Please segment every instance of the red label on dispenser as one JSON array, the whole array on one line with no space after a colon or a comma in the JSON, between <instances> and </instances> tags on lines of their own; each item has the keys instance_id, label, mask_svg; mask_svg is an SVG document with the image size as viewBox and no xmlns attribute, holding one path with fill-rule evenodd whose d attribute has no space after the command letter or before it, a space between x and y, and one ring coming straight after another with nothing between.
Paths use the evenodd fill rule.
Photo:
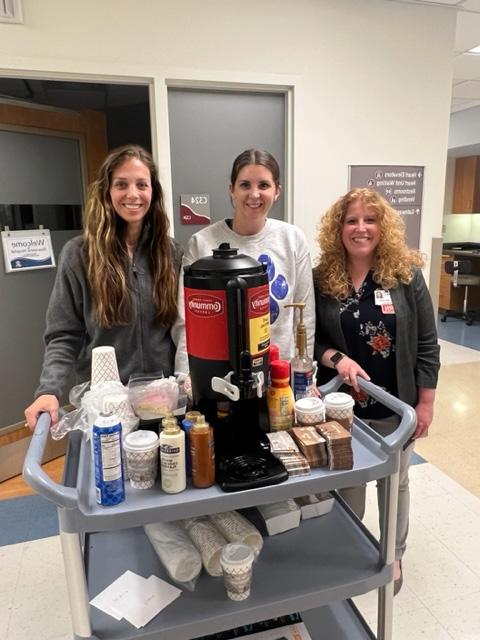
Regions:
<instances>
[{"instance_id":1,"label":"red label on dispenser","mask_svg":"<svg viewBox=\"0 0 480 640\"><path fill-rule=\"evenodd\" d=\"M268 284L248 289L248 315L250 343L249 347L252 358L265 352L269 348L270 340L270 313L269 290Z\"/></svg>"},{"instance_id":2,"label":"red label on dispenser","mask_svg":"<svg viewBox=\"0 0 480 640\"><path fill-rule=\"evenodd\" d=\"M187 352L196 357L209 360L228 360L228 332L226 308L226 292L221 290L207 291L185 288L184 292L185 304L185 315Z\"/></svg>"}]
</instances>

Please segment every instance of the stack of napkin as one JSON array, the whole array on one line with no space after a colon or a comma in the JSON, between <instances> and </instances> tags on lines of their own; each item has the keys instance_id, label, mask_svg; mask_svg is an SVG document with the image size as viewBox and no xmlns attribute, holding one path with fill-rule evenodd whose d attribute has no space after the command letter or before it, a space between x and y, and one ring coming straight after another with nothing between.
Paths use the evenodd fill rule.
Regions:
<instances>
[{"instance_id":1,"label":"stack of napkin","mask_svg":"<svg viewBox=\"0 0 480 640\"><path fill-rule=\"evenodd\" d=\"M351 469L353 465L352 438L351 433L336 421L329 421L316 426L317 431L325 438L327 444L328 462L330 470L340 470Z\"/></svg>"},{"instance_id":2,"label":"stack of napkin","mask_svg":"<svg viewBox=\"0 0 480 640\"><path fill-rule=\"evenodd\" d=\"M291 436L285 431L278 431L266 434L269 440L271 453L284 465L290 477L306 475L310 474L310 466L304 456L300 453L298 448Z\"/></svg>"},{"instance_id":3,"label":"stack of napkin","mask_svg":"<svg viewBox=\"0 0 480 640\"><path fill-rule=\"evenodd\" d=\"M311 468L312 467L321 467L327 465L328 460L327 456L326 443L325 439L319 434L314 426L305 426L301 427L293 427L291 430L292 435L301 452L306 458Z\"/></svg>"}]
</instances>

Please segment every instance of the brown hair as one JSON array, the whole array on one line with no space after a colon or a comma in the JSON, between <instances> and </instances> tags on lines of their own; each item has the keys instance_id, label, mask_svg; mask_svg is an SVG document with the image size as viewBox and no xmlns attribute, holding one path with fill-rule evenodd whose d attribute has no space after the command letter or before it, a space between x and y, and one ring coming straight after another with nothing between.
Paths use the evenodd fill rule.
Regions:
<instances>
[{"instance_id":1,"label":"brown hair","mask_svg":"<svg viewBox=\"0 0 480 640\"><path fill-rule=\"evenodd\" d=\"M317 241L321 251L317 266L314 269L314 278L322 292L333 297L342 298L347 296L351 287L351 282L347 267L347 254L342 241L342 232L344 220L349 206L358 199L366 206L376 212L380 230L380 239L374 254L373 275L375 281L386 289L395 288L400 282L407 284L412 280L414 267L423 267L424 259L418 251L410 249L406 244L404 223L401 217L380 194L371 189L359 188L350 191L335 202L321 219Z\"/></svg>"},{"instance_id":2,"label":"brown hair","mask_svg":"<svg viewBox=\"0 0 480 640\"><path fill-rule=\"evenodd\" d=\"M232 189L235 184L238 175L242 168L249 165L261 165L270 170L275 184L278 189L280 186L280 171L278 163L270 153L266 151L253 148L245 151L238 155L233 164L231 173L230 182Z\"/></svg>"},{"instance_id":3,"label":"brown hair","mask_svg":"<svg viewBox=\"0 0 480 640\"><path fill-rule=\"evenodd\" d=\"M88 261L88 276L91 292L96 309L97 322L103 327L109 327L116 324L127 324L130 318L131 297L128 289L126 269L126 251L124 237L126 223L115 213L110 196L111 179L114 171L127 160L136 159L140 161L149 169L152 188L152 198L150 208L144 220L144 228L148 229L147 243L152 274L152 294L158 320L167 326L172 325L177 316L177 275L174 263L174 246L169 234L169 221L164 208L163 191L159 181L156 167L150 154L138 145L127 145L114 150L108 155L99 169L97 179L90 185L85 211L85 221L84 236L86 242Z\"/></svg>"}]
</instances>

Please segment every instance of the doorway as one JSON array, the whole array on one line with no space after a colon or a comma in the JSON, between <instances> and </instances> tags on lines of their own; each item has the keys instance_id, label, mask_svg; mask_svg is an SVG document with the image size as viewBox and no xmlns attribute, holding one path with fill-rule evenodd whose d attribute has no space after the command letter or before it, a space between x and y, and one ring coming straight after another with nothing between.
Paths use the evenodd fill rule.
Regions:
<instances>
[{"instance_id":1,"label":"doorway","mask_svg":"<svg viewBox=\"0 0 480 640\"><path fill-rule=\"evenodd\" d=\"M176 240L185 247L192 233L200 230L202 226L194 224L182 224L180 213L181 194L209 194L211 223L229 216L232 211L228 190L231 167L236 156L246 149L253 147L268 150L276 159L280 167L281 179L286 184L286 94L281 92L263 92L180 88L168 87L168 101L174 225ZM287 188L283 189L282 196L272 209L269 216L280 219L286 219Z\"/></svg>"},{"instance_id":2,"label":"doorway","mask_svg":"<svg viewBox=\"0 0 480 640\"><path fill-rule=\"evenodd\" d=\"M2 189L0 199L1 224L15 230L36 228L40 224L50 229L56 261L65 242L81 232L81 210L87 188L109 149L128 143L140 144L148 150L152 149L148 84L130 84L68 81L25 78L0 77L0 131L5 163L10 163L12 147L18 157L22 147L27 156L38 159L30 167L30 175L26 175L26 164L18 173L18 187L22 196L20 200L14 195L13 182L9 180L9 190ZM5 274L3 268L0 272L0 296L6 311L2 317L0 344L5 357L0 365L0 375L3 381L0 414L0 436L23 425L23 410L31 401L38 382L43 356L43 336L46 308L55 275L54 268L16 274ZM71 188L64 179L59 181L60 149L70 160ZM51 163L46 160L47 146L55 156ZM14 357L9 356L14 346Z\"/></svg>"}]
</instances>

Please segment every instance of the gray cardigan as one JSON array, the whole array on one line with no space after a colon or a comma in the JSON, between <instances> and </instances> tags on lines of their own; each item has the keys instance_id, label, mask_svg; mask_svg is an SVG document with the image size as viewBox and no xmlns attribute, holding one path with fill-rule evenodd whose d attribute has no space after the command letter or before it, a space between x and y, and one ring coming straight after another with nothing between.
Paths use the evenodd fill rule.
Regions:
<instances>
[{"instance_id":1,"label":"gray cardigan","mask_svg":"<svg viewBox=\"0 0 480 640\"><path fill-rule=\"evenodd\" d=\"M418 402L418 388L436 388L440 363L436 326L432 303L422 272L417 268L409 285L402 284L390 290L396 317L396 374L399 399L414 407ZM348 355L347 348L341 325L338 300L322 294L315 282L316 320L316 329L314 355L319 364L322 356L327 349L334 348ZM319 365L318 381L321 385L336 375L335 370Z\"/></svg>"},{"instance_id":2,"label":"gray cardigan","mask_svg":"<svg viewBox=\"0 0 480 640\"><path fill-rule=\"evenodd\" d=\"M79 236L67 242L61 253L57 272L46 315L46 330L44 336L46 346L39 386L34 397L44 394L51 394L60 397L73 369L76 375L75 383L90 380L91 352L95 346L111 346L115 348L121 381L127 383L130 375L135 372L151 373L162 370L166 376L173 373L175 349L170 333L170 327L163 326L156 320L152 294L152 283L148 255L148 240L143 236L132 261L125 260L129 288L131 293L131 320L127 325L102 328L98 325L88 283L86 255L83 238ZM175 270L179 273L182 254L180 247L172 240Z\"/></svg>"}]
</instances>

